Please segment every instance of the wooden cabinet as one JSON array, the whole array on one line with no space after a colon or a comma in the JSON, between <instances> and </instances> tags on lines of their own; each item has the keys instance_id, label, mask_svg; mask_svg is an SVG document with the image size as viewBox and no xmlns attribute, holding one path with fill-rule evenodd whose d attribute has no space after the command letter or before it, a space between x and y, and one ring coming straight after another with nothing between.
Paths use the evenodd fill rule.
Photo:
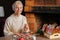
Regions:
<instances>
[{"instance_id":1,"label":"wooden cabinet","mask_svg":"<svg viewBox=\"0 0 60 40\"><path fill-rule=\"evenodd\" d=\"M60 0L57 0L57 5L59 5L60 7Z\"/></svg>"},{"instance_id":2,"label":"wooden cabinet","mask_svg":"<svg viewBox=\"0 0 60 40\"><path fill-rule=\"evenodd\" d=\"M60 6L60 0L25 0L25 7L24 8L25 15L27 17L28 23L31 31L36 32L37 29L37 27L38 26L37 23L39 24L40 22L36 22L36 18L35 16L34 13L32 13L33 12L33 10L35 10L35 13L36 11L42 12L43 11L43 13L46 12L47 9L49 11L52 10L51 12L53 12L53 10L56 10L52 8L49 8L50 6L54 6L55 7L55 6ZM38 7L34 9L34 7ZM39 9L39 7L42 7ZM45 8L45 7L48 7L48 8ZM44 7L44 8L43 7ZM45 11L44 11L45 10Z\"/></svg>"},{"instance_id":3,"label":"wooden cabinet","mask_svg":"<svg viewBox=\"0 0 60 40\"><path fill-rule=\"evenodd\" d=\"M34 0L26 0L25 2L25 6L33 6L34 4Z\"/></svg>"},{"instance_id":4,"label":"wooden cabinet","mask_svg":"<svg viewBox=\"0 0 60 40\"><path fill-rule=\"evenodd\" d=\"M30 31L35 33L37 30L37 26L35 17L34 13L25 13L25 15L27 18L28 23L29 25Z\"/></svg>"},{"instance_id":5,"label":"wooden cabinet","mask_svg":"<svg viewBox=\"0 0 60 40\"><path fill-rule=\"evenodd\" d=\"M41 7L39 6L60 6L60 0L25 0L25 3L24 12L32 12L33 8L33 7L37 6Z\"/></svg>"}]
</instances>

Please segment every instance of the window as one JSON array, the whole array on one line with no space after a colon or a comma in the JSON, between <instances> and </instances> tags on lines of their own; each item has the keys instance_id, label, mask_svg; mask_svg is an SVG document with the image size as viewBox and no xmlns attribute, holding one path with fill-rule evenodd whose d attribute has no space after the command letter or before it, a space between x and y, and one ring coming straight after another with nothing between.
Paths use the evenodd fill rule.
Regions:
<instances>
[{"instance_id":1,"label":"window","mask_svg":"<svg viewBox=\"0 0 60 40\"><path fill-rule=\"evenodd\" d=\"M4 7L2 6L0 6L0 17L4 17Z\"/></svg>"}]
</instances>

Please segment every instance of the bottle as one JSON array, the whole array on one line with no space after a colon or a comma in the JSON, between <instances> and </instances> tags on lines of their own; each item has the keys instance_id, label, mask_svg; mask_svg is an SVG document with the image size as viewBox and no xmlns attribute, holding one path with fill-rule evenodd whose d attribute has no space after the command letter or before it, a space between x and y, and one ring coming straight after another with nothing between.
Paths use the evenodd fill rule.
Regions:
<instances>
[{"instance_id":1,"label":"bottle","mask_svg":"<svg viewBox=\"0 0 60 40\"><path fill-rule=\"evenodd\" d=\"M15 35L13 35L13 40L17 40L19 38Z\"/></svg>"},{"instance_id":2,"label":"bottle","mask_svg":"<svg viewBox=\"0 0 60 40\"><path fill-rule=\"evenodd\" d=\"M32 35L33 40L36 40L36 36L34 35Z\"/></svg>"}]
</instances>

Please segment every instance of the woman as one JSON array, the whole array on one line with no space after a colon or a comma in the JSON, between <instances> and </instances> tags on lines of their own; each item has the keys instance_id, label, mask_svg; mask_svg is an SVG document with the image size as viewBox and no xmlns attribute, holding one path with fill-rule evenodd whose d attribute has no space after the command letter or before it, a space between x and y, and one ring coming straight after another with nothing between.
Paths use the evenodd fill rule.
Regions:
<instances>
[{"instance_id":1,"label":"woman","mask_svg":"<svg viewBox=\"0 0 60 40\"><path fill-rule=\"evenodd\" d=\"M27 33L28 37L29 36L29 32L30 32L28 24L25 16L21 15L21 14L23 10L23 5L21 1L18 1L14 2L12 6L14 13L6 19L5 25L4 28L4 32L5 36L13 35L20 36L21 36L21 32L22 34L23 37L25 35L22 33ZM33 37L33 40L35 40L35 36L31 36Z\"/></svg>"},{"instance_id":2,"label":"woman","mask_svg":"<svg viewBox=\"0 0 60 40\"><path fill-rule=\"evenodd\" d=\"M14 34L19 36L20 34L20 32L25 31L25 32L29 32L29 28L27 22L26 17L22 15L21 14L23 10L23 5L21 1L15 1L17 2L13 3L12 8L14 12L12 15L7 18L5 23L4 30L4 35L8 36L9 35L13 35Z\"/></svg>"}]
</instances>

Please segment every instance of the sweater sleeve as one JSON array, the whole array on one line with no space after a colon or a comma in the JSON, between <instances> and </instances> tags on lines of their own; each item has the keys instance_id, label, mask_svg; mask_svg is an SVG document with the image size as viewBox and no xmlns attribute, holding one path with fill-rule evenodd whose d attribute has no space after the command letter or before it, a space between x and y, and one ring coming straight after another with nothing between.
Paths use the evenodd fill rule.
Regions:
<instances>
[{"instance_id":1,"label":"sweater sleeve","mask_svg":"<svg viewBox=\"0 0 60 40\"><path fill-rule=\"evenodd\" d=\"M9 19L7 19L4 26L4 34L5 36L10 35L14 34L13 33L13 31L12 33L10 29L11 25L10 27L10 23Z\"/></svg>"},{"instance_id":2,"label":"sweater sleeve","mask_svg":"<svg viewBox=\"0 0 60 40\"><path fill-rule=\"evenodd\" d=\"M24 28L26 32L30 32L29 27L27 22L27 18L25 16L24 21Z\"/></svg>"}]
</instances>

